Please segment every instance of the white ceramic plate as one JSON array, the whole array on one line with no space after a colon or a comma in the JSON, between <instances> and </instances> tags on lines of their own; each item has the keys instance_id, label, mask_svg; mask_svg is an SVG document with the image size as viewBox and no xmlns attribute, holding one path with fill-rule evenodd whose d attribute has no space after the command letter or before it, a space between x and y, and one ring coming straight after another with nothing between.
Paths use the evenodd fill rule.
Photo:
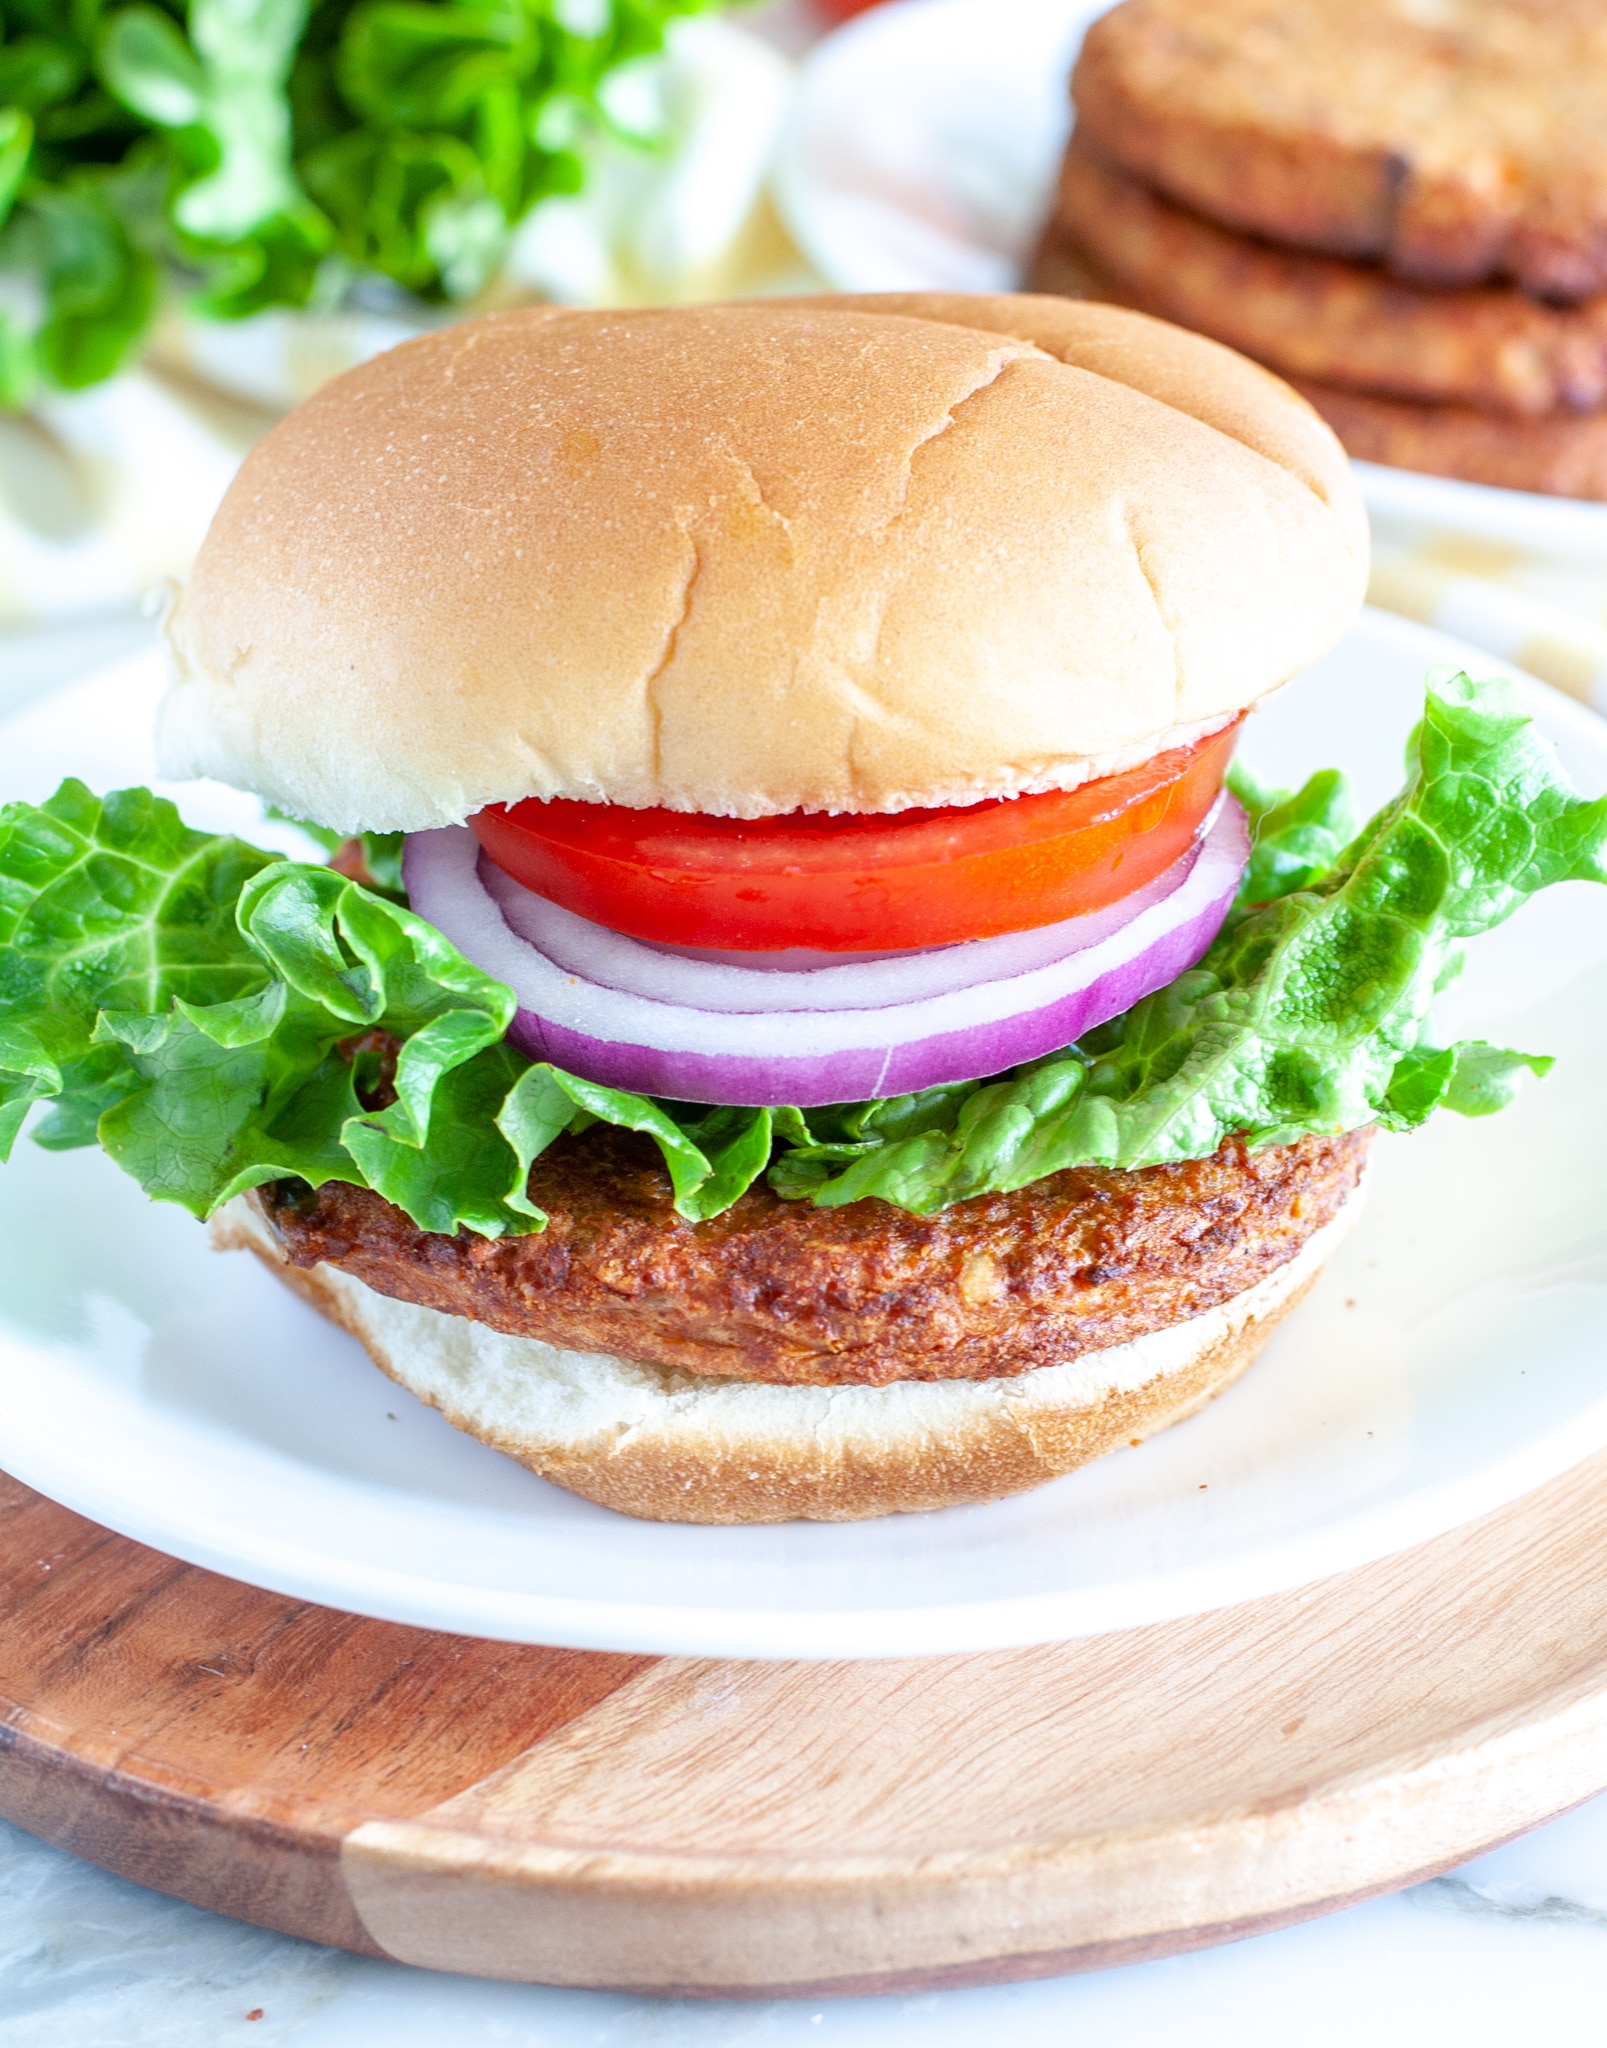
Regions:
<instances>
[{"instance_id":1,"label":"white ceramic plate","mask_svg":"<svg viewBox=\"0 0 1607 2048\"><path fill-rule=\"evenodd\" d=\"M777 204L794 239L818 272L839 290L1002 290L1016 289L1046 216L1071 120L1067 81L1083 32L1111 0L895 0L854 20L819 44L803 65L773 176ZM1599 560L1607 555L1607 506L1500 489L1363 463L1356 468L1374 517L1480 535L1516 548Z\"/></svg>"},{"instance_id":2,"label":"white ceramic plate","mask_svg":"<svg viewBox=\"0 0 1607 2048\"><path fill-rule=\"evenodd\" d=\"M50 1496L163 1550L280 1591L394 1619L515 1639L688 1654L843 1656L955 1652L1114 1629L1220 1605L1321 1576L1437 1533L1533 1487L1607 1441L1607 892L1578 884L1551 892L1477 947L1444 1027L1560 1056L1555 1074L1502 1116L1479 1124L1445 1117L1411 1140L1381 1140L1368 1210L1334 1266L1249 1375L1197 1419L1028 1496L996 1505L847 1526L705 1529L640 1524L575 1499L455 1432L380 1376L352 1340L321 1322L245 1256L210 1253L200 1224L145 1197L97 1152L47 1155L23 1140L0 1178L0 1464ZM1334 760L1355 772L1369 801L1388 793L1430 662L1481 658L1422 628L1376 614L1254 721L1244 751L1254 767L1287 780ZM99 674L0 723L0 794L39 797L69 769L100 788L149 777L147 732L158 679L149 659ZM1531 699L1582 786L1607 789L1607 724L1535 684ZM196 823L254 829L254 802L211 785L175 791Z\"/></svg>"}]
</instances>

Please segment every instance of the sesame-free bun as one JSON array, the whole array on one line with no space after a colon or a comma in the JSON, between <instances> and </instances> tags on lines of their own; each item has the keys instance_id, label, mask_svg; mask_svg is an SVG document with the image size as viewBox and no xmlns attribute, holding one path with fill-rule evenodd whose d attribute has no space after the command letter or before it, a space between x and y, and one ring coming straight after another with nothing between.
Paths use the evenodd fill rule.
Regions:
<instances>
[{"instance_id":1,"label":"sesame-free bun","mask_svg":"<svg viewBox=\"0 0 1607 2048\"><path fill-rule=\"evenodd\" d=\"M174 677L158 733L164 774L217 776L334 829L416 830L461 820L489 802L557 796L748 817L793 810L893 811L1080 784L1216 727L1322 654L1351 622L1365 584L1366 520L1338 442L1302 398L1230 350L1126 310L1045 299L938 295L601 312L532 309L493 315L409 342L335 380L279 424L248 457L218 512L169 627Z\"/></svg>"},{"instance_id":2,"label":"sesame-free bun","mask_svg":"<svg viewBox=\"0 0 1607 2048\"><path fill-rule=\"evenodd\" d=\"M702 1376L503 1334L471 1319L383 1295L331 1263L303 1269L287 1262L271 1225L251 1196L236 1197L213 1217L213 1241L221 1249L250 1249L295 1293L358 1338L380 1369L459 1428L571 1492L637 1518L694 1523L758 1523L799 1519L843 1521L992 1500L1027 1490L1195 1413L1250 1365L1277 1324L1301 1299L1356 1219L1364 1181L1290 1259L1223 1304L1134 1340L1015 1376L982 1380L899 1381L877 1386L784 1385Z\"/></svg>"}]
</instances>

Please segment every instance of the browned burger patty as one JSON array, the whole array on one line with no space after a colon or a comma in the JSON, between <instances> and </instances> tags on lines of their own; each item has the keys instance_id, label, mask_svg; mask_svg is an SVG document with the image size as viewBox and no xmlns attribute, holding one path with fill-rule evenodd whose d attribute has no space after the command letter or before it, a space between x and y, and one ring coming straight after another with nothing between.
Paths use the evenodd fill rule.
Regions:
<instances>
[{"instance_id":1,"label":"browned burger patty","mask_svg":"<svg viewBox=\"0 0 1607 2048\"><path fill-rule=\"evenodd\" d=\"M1316 407L1354 458L1513 489L1607 501L1607 407L1588 412L1565 410L1529 417L1341 389L1294 373L1289 381ZM1056 223L1049 228L1034 258L1029 282L1035 291L1120 303L1133 302Z\"/></svg>"},{"instance_id":2,"label":"browned burger patty","mask_svg":"<svg viewBox=\"0 0 1607 2048\"><path fill-rule=\"evenodd\" d=\"M1546 296L1581 297L1607 288L1607 10L1599 0L1242 0L1127 0L1090 27L1073 77L1079 124L1107 153L1178 200L1227 224L1301 246L1378 259L1420 281L1463 284L1505 275Z\"/></svg>"},{"instance_id":3,"label":"browned burger patty","mask_svg":"<svg viewBox=\"0 0 1607 2048\"><path fill-rule=\"evenodd\" d=\"M1326 419L1352 457L1505 488L1607 501L1607 409L1587 414L1559 412L1528 420L1456 406L1425 404L1338 389L1297 377L1291 381Z\"/></svg>"},{"instance_id":4,"label":"browned burger patty","mask_svg":"<svg viewBox=\"0 0 1607 2048\"><path fill-rule=\"evenodd\" d=\"M1056 217L1048 223L1030 261L1023 289L1032 292L1121 304L1122 296L1114 281L1101 272Z\"/></svg>"},{"instance_id":5,"label":"browned burger patty","mask_svg":"<svg viewBox=\"0 0 1607 2048\"><path fill-rule=\"evenodd\" d=\"M903 1380L988 1379L1060 1363L1194 1317L1249 1288L1292 1258L1342 1208L1364 1169L1369 1131L1252 1152L1230 1139L1211 1159L1128 1172L1086 1168L1061 1172L1010 1194L978 1197L926 1218L868 1199L835 1210L781 1199L759 1182L723 1215L694 1226L675 1214L669 1180L649 1140L597 1128L556 1145L535 1163L529 1193L550 1217L544 1233L495 1241L423 1232L373 1192L332 1183L315 1192L290 1181L261 1190L261 1202L293 1265L334 1264L384 1294L574 1350L600 1352L702 1374L785 1384L880 1384Z\"/></svg>"},{"instance_id":6,"label":"browned burger patty","mask_svg":"<svg viewBox=\"0 0 1607 2048\"><path fill-rule=\"evenodd\" d=\"M1377 267L1280 248L1245 238L1169 203L1074 139L1063 164L1055 225L1112 283L1123 302L1210 335L1280 371L1337 386L1527 416L1595 407L1607 398L1607 296L1570 307L1550 306L1511 288L1426 289L1396 280Z\"/></svg>"}]
</instances>

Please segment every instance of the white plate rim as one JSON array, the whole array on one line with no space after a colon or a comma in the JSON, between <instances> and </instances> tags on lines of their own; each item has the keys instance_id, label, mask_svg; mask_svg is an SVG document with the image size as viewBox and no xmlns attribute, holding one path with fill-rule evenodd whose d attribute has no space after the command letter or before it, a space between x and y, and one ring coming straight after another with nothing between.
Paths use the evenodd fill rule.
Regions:
<instances>
[{"instance_id":1,"label":"white plate rim","mask_svg":"<svg viewBox=\"0 0 1607 2048\"><path fill-rule=\"evenodd\" d=\"M98 1492L89 1503L71 1468L45 1446L0 1429L0 1454L5 1471L48 1498L132 1540L188 1563L276 1594L373 1619L484 1639L606 1652L787 1661L880 1660L1001 1651L1128 1631L1226 1608L1314 1584L1433 1540L1509 1505L1607 1446L1606 1397L1583 1432L1577 1417L1519 1455L1389 1508L1239 1564L1224 1594L1222 1568L1154 1576L1142 1597L1127 1586L934 1607L831 1610L646 1606L492 1590L347 1564L337 1571L319 1554L292 1544L243 1544L220 1524Z\"/></svg>"},{"instance_id":2,"label":"white plate rim","mask_svg":"<svg viewBox=\"0 0 1607 2048\"><path fill-rule=\"evenodd\" d=\"M134 1488L85 1479L62 1442L28 1430L0 1403L0 1462L23 1483L128 1537L197 1565L284 1595L396 1622L492 1638L610 1651L731 1657L805 1659L905 1657L989 1651L1128 1629L1237 1604L1317 1581L1424 1542L1509 1503L1607 1446L1607 1396L1503 1458L1308 1534L1200 1569L1157 1572L1147 1580L940 1606L829 1608L638 1604L472 1585L332 1558L291 1540L247 1536L175 1499L153 1502ZM1402 646L1424 668L1433 660L1458 661L1480 673L1519 673L1445 634L1384 613L1368 612L1365 631ZM1600 748L1604 724L1592 712L1535 682L1555 723L1575 726Z\"/></svg>"}]
</instances>

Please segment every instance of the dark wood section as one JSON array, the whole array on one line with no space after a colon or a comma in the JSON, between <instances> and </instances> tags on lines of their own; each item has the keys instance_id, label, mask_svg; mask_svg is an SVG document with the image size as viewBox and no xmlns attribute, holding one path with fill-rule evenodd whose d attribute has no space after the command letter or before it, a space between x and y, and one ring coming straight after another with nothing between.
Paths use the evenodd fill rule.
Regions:
<instances>
[{"instance_id":1,"label":"dark wood section","mask_svg":"<svg viewBox=\"0 0 1607 2048\"><path fill-rule=\"evenodd\" d=\"M102 1529L0 1474L0 1815L90 1860L169 1893L283 1931L376 1954L340 1881L339 1843L366 1819L411 1817L472 1784L607 1696L654 1660L512 1646L370 1621L256 1590L172 1560Z\"/></svg>"}]
</instances>

